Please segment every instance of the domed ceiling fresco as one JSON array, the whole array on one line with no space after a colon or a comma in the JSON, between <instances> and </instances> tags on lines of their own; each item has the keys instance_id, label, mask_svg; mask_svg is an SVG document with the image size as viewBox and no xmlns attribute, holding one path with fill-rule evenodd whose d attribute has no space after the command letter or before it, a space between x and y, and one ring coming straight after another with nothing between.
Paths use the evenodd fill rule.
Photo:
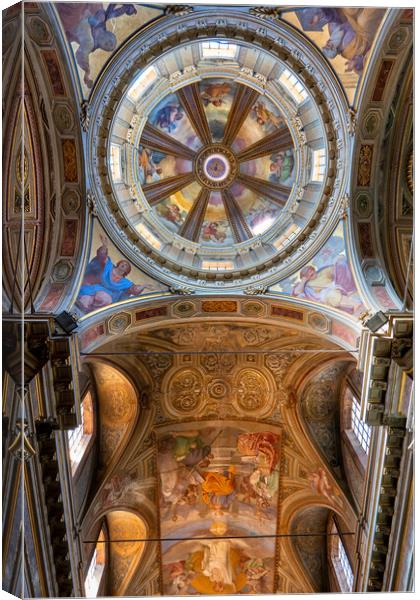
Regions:
<instances>
[{"instance_id":1,"label":"domed ceiling fresco","mask_svg":"<svg viewBox=\"0 0 420 600\"><path fill-rule=\"evenodd\" d=\"M263 233L279 219L290 195L295 175L295 153L293 139L281 110L250 87L225 79L210 78L184 87L163 99L151 112L140 137L137 179L142 188L147 201L164 227L189 240L212 247L227 246L249 240L256 235ZM179 144L174 149L168 137L176 140Z\"/></svg>"},{"instance_id":2,"label":"domed ceiling fresco","mask_svg":"<svg viewBox=\"0 0 420 600\"><path fill-rule=\"evenodd\" d=\"M137 162L134 166L133 179L143 193L146 203L146 207L166 230L206 248L222 250L249 240L275 226L281 226L281 216L290 196L296 175L296 155L293 138L281 109L250 87L228 79L210 78L186 86L168 95L152 109L139 138ZM128 171L131 167L122 160L121 168ZM138 215L132 215L130 220L136 224Z\"/></svg>"},{"instance_id":3,"label":"domed ceiling fresco","mask_svg":"<svg viewBox=\"0 0 420 600\"><path fill-rule=\"evenodd\" d=\"M95 85L89 109L92 126L88 128L89 166L95 215L89 262L75 306L83 314L131 298L177 289L190 293L246 290L253 294L267 291L321 304L355 316L363 312L363 303L352 274L346 247L346 225L337 218L345 213L348 162L344 158L350 146L347 100L326 67L326 63L292 28L298 28L316 43L342 76L347 96L353 95L386 11L377 9L287 9L277 12L275 25L266 20L265 39L272 39L267 49L233 36L166 44L164 51L152 49L167 35L158 14L146 13L141 5L126 5L120 11L105 4L94 12L86 3L79 25L100 19L100 38L112 31L114 48L128 39L121 51L124 59L112 62ZM156 18L146 31L143 52L152 52L148 60L139 59L135 41L138 26ZM78 47L64 4L57 9L73 51ZM98 47L86 48L87 65L97 64ZM187 23L192 17L189 9L179 16ZM271 37L280 25L284 38ZM82 43L75 54L80 69Z\"/></svg>"}]
</instances>

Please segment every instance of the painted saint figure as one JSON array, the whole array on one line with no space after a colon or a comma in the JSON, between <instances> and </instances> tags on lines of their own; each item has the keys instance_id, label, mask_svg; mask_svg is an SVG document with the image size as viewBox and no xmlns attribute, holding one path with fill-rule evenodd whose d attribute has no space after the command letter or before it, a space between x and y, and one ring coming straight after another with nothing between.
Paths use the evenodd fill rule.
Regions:
<instances>
[{"instance_id":1,"label":"painted saint figure","mask_svg":"<svg viewBox=\"0 0 420 600\"><path fill-rule=\"evenodd\" d=\"M175 130L176 130L178 122L185 116L182 110L180 105L171 104L167 104L158 111L154 120L154 125L159 127L162 129L166 129L169 134Z\"/></svg>"},{"instance_id":2,"label":"painted saint figure","mask_svg":"<svg viewBox=\"0 0 420 600\"><path fill-rule=\"evenodd\" d=\"M216 541L210 541L204 544L204 553L202 561L202 573L209 578L213 585L214 591L222 593L226 586L233 586L235 575L230 556L230 542L226 540L220 540Z\"/></svg>"},{"instance_id":3,"label":"painted saint figure","mask_svg":"<svg viewBox=\"0 0 420 600\"><path fill-rule=\"evenodd\" d=\"M237 447L238 451L242 456L242 461L250 463L254 465L254 470L250 476L244 481L243 492L243 498L249 500L254 499L257 511L257 516L261 517L265 516L264 511L270 507L272 501L278 490L279 478L277 466L278 466L279 455L278 448L279 436L271 432L258 432L241 434L238 438ZM247 487L252 489L252 495L247 491Z\"/></svg>"},{"instance_id":4,"label":"painted saint figure","mask_svg":"<svg viewBox=\"0 0 420 600\"><path fill-rule=\"evenodd\" d=\"M233 466L229 466L228 471L224 474L213 472L209 472L203 473L204 480L202 484L202 497L204 502L209 505L209 507L219 513L224 509L228 508L234 496L235 489L234 478L235 470Z\"/></svg>"},{"instance_id":5,"label":"painted saint figure","mask_svg":"<svg viewBox=\"0 0 420 600\"><path fill-rule=\"evenodd\" d=\"M284 123L283 119L280 115L276 115L266 107L265 103L258 101L252 108L253 112L254 111L257 123L262 127L271 125L276 128L278 128Z\"/></svg>"},{"instance_id":6,"label":"painted saint figure","mask_svg":"<svg viewBox=\"0 0 420 600\"><path fill-rule=\"evenodd\" d=\"M310 8L298 9L297 14L304 31L321 31L327 24L329 37L322 50L327 58L333 59L340 55L346 60L345 69L348 72L352 71L358 74L362 72L366 57L371 47L381 21L385 12L383 9L371 8L344 7L340 8L317 8Z\"/></svg>"},{"instance_id":7,"label":"painted saint figure","mask_svg":"<svg viewBox=\"0 0 420 600\"><path fill-rule=\"evenodd\" d=\"M57 8L64 26L66 35L70 43L75 42L79 45L75 55L78 65L84 72L84 82L88 88L92 88L93 82L90 76L90 55L97 50L111 52L117 48L117 39L114 33L107 29L107 22L111 19L115 19L123 15L133 15L138 12L134 4L126 4L110 3L105 10L103 3L58 3Z\"/></svg>"},{"instance_id":8,"label":"painted saint figure","mask_svg":"<svg viewBox=\"0 0 420 600\"><path fill-rule=\"evenodd\" d=\"M278 153L271 155L270 160L270 171L269 180L275 183L282 183L286 181L291 175L293 170L294 164L294 158L292 149L287 151Z\"/></svg>"},{"instance_id":9,"label":"painted saint figure","mask_svg":"<svg viewBox=\"0 0 420 600\"><path fill-rule=\"evenodd\" d=\"M303 268L300 272L300 281L293 286L292 293L293 296L319 302L325 303L330 306L343 310L351 314L356 314L362 307L361 301L358 295L354 280L346 259L344 255L339 255L332 264L317 270L313 265L309 265Z\"/></svg>"},{"instance_id":10,"label":"painted saint figure","mask_svg":"<svg viewBox=\"0 0 420 600\"><path fill-rule=\"evenodd\" d=\"M131 272L131 264L126 260L120 260L114 265L108 255L107 239L101 235L102 246L98 248L96 256L89 262L83 280L82 286L79 291L77 302L77 306L86 313L96 309L127 298L141 294L146 289L150 289L145 285L137 285L125 277Z\"/></svg>"},{"instance_id":11,"label":"painted saint figure","mask_svg":"<svg viewBox=\"0 0 420 600\"><path fill-rule=\"evenodd\" d=\"M223 243L227 236L226 232L224 228L220 223L216 222L207 222L203 224L202 236L203 240Z\"/></svg>"},{"instance_id":12,"label":"painted saint figure","mask_svg":"<svg viewBox=\"0 0 420 600\"><path fill-rule=\"evenodd\" d=\"M164 155L150 150L141 146L140 145L138 153L139 177L141 185L161 180L162 168L158 166Z\"/></svg>"}]
</instances>

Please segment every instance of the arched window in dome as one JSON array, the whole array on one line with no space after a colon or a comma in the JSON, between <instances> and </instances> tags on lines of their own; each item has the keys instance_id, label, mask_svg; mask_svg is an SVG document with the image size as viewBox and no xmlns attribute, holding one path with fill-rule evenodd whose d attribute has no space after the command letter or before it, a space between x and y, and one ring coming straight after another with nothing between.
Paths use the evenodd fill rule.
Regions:
<instances>
[{"instance_id":1,"label":"arched window in dome","mask_svg":"<svg viewBox=\"0 0 420 600\"><path fill-rule=\"evenodd\" d=\"M130 87L127 92L127 96L134 104L138 101L140 97L150 86L158 77L158 71L152 66L150 66L142 72L135 80Z\"/></svg>"},{"instance_id":2,"label":"arched window in dome","mask_svg":"<svg viewBox=\"0 0 420 600\"><path fill-rule=\"evenodd\" d=\"M114 182L118 183L122 181L121 155L121 147L117 144L112 143L110 149L110 167L113 177Z\"/></svg>"},{"instance_id":3,"label":"arched window in dome","mask_svg":"<svg viewBox=\"0 0 420 600\"><path fill-rule=\"evenodd\" d=\"M313 159L312 178L311 176L312 181L322 181L325 173L326 167L326 153L325 148L321 148L313 151Z\"/></svg>"},{"instance_id":4,"label":"arched window in dome","mask_svg":"<svg viewBox=\"0 0 420 600\"><path fill-rule=\"evenodd\" d=\"M91 560L84 584L86 597L97 597L99 589L105 568L105 536L103 528L102 528L99 535Z\"/></svg>"},{"instance_id":5,"label":"arched window in dome","mask_svg":"<svg viewBox=\"0 0 420 600\"><path fill-rule=\"evenodd\" d=\"M68 431L68 437L69 453L71 465L72 475L74 475L86 451L93 434L93 401L91 392L87 391L82 400L80 409L81 415L81 423L74 429Z\"/></svg>"}]
</instances>

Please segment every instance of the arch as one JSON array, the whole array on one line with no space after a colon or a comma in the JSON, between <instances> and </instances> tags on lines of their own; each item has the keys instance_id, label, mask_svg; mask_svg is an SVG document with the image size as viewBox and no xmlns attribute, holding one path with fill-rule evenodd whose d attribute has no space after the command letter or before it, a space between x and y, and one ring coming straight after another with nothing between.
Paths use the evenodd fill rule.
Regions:
<instances>
[{"instance_id":1,"label":"arch","mask_svg":"<svg viewBox=\"0 0 420 600\"><path fill-rule=\"evenodd\" d=\"M98 418L100 423L98 445L99 443L99 459L104 478L121 456L140 415L139 394L137 389L121 369L107 360L103 360L90 362L96 392L98 411Z\"/></svg>"},{"instance_id":2,"label":"arch","mask_svg":"<svg viewBox=\"0 0 420 600\"><path fill-rule=\"evenodd\" d=\"M124 595L137 568L138 568L146 548L146 540L148 536L148 529L146 524L136 512L132 510L119 510L113 509L106 513L105 518L107 522L109 534L109 542L110 547L109 554L110 575L108 579L108 587L110 595L122 596ZM116 538L119 542L113 542ZM125 542L119 540L130 540ZM138 539L142 541L132 541Z\"/></svg>"},{"instance_id":3,"label":"arch","mask_svg":"<svg viewBox=\"0 0 420 600\"><path fill-rule=\"evenodd\" d=\"M10 297L13 279L17 247L25 238L32 295L36 311L46 314L54 312L66 303L66 297L72 287L73 279L82 262L80 242L85 224L83 201L85 181L84 176L82 140L78 122L78 110L66 72L60 65L61 51L54 37L41 3L30 7L25 6L24 27L25 42L23 91L19 83L20 68L15 68L21 57L15 58L12 51L7 53L6 58L5 73L11 70L10 83L5 90L5 118L14 133L5 137L3 190L7 229L3 240L5 261L5 292ZM19 133L19 111L24 111L25 147L28 181L24 188L23 201L16 191L16 171L19 142L16 137ZM24 231L19 243L19 202L22 205L25 218ZM29 302L29 285L26 285L25 298L27 309L31 308ZM22 102L17 98L23 93ZM26 163L23 156L20 164Z\"/></svg>"},{"instance_id":4,"label":"arch","mask_svg":"<svg viewBox=\"0 0 420 600\"><path fill-rule=\"evenodd\" d=\"M406 110L410 103L410 66L406 67L412 51L412 13L403 10L389 13L380 35L381 39L372 54L360 91L356 116L358 126L355 133L351 187L352 192L349 225L353 245L350 249L357 278L373 310L400 309L404 298L405 275L409 270L411 221L397 212L402 210L397 205L395 190L391 191L388 183L396 176L399 182L406 178L406 171L409 167L409 156L404 156L405 164L400 161L396 170L392 165L401 154L402 140L409 143L410 128L403 134L405 120L410 121L410 111ZM401 265L394 264L390 248L394 249L398 237ZM393 125L393 112L399 100L402 111ZM404 277L396 273L400 270L404 271ZM394 145L389 144L393 135ZM406 300L410 303L409 294ZM402 83L405 79L406 88Z\"/></svg>"},{"instance_id":5,"label":"arch","mask_svg":"<svg viewBox=\"0 0 420 600\"><path fill-rule=\"evenodd\" d=\"M281 298L266 294L256 297L233 295L224 295L216 299L212 296L181 296L166 294L157 298L136 298L97 311L79 319L79 336L81 353L91 353L108 341L121 337L132 331L142 331L163 322L168 326L178 323L191 323L199 319L205 320L220 319L232 322L243 322L265 324L275 324L318 335L338 345L344 350L355 351L357 339L361 331L361 323L352 318L333 309L311 306L306 302L285 297ZM112 323L114 315L119 315L121 324L119 328L114 328Z\"/></svg>"},{"instance_id":6,"label":"arch","mask_svg":"<svg viewBox=\"0 0 420 600\"><path fill-rule=\"evenodd\" d=\"M304 567L313 583L314 591L323 592L330 591L328 579L327 558L327 526L330 513L328 509L321 507L309 507L298 512L293 519L291 527L293 546L298 558L302 561Z\"/></svg>"}]
</instances>

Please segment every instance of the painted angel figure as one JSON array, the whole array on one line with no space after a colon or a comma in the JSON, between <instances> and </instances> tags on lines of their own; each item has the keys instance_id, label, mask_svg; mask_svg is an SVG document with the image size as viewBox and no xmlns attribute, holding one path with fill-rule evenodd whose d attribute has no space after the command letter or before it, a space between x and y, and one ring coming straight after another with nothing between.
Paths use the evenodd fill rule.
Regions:
<instances>
[{"instance_id":1,"label":"painted angel figure","mask_svg":"<svg viewBox=\"0 0 420 600\"><path fill-rule=\"evenodd\" d=\"M84 82L89 89L93 86L90 69L90 55L97 50L111 52L117 48L117 39L114 32L107 30L107 22L123 15L133 15L138 12L134 4L126 4L110 3L105 10L103 3L58 3L57 8L64 26L66 35L70 43L75 42L79 45L75 55L78 65L84 72Z\"/></svg>"}]
</instances>

